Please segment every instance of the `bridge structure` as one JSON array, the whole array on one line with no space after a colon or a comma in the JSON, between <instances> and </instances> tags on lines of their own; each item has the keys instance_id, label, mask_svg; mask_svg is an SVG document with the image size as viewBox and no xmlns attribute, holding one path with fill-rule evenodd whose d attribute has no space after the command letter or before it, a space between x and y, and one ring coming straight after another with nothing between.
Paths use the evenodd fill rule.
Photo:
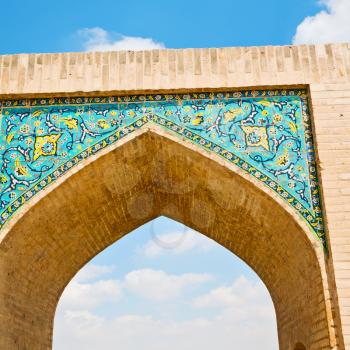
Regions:
<instances>
[{"instance_id":1,"label":"bridge structure","mask_svg":"<svg viewBox=\"0 0 350 350\"><path fill-rule=\"evenodd\" d=\"M350 44L330 44L315 46L291 46L170 50L4 55L0 59L0 349L51 349L54 316L57 303L64 288L82 266L98 253L139 226L161 215L177 220L213 239L241 258L254 269L269 290L275 307L280 349L350 349Z\"/></svg>"}]
</instances>

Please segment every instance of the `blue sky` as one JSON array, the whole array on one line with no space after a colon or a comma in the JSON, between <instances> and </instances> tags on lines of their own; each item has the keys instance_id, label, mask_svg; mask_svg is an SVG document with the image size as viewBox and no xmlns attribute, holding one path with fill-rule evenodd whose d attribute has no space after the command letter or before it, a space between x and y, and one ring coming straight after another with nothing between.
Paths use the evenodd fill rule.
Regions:
<instances>
[{"instance_id":1,"label":"blue sky","mask_svg":"<svg viewBox=\"0 0 350 350\"><path fill-rule=\"evenodd\" d=\"M267 289L252 270L236 256L215 242L183 225L164 217L160 217L130 233L101 253L91 261L78 273L67 287L60 300L56 314L54 333L54 350L93 349L113 349L116 343L121 344L123 349L134 350L141 348L153 350L170 349L210 349L214 348L227 349L234 343L236 348L254 350L259 343L259 349L277 350L277 335L274 308Z\"/></svg>"},{"instance_id":2,"label":"blue sky","mask_svg":"<svg viewBox=\"0 0 350 350\"><path fill-rule=\"evenodd\" d=\"M174 1L154 0L130 0L126 1L106 0L92 1L70 0L50 1L38 0L34 1L15 0L6 2L5 10L1 22L0 53L79 51L84 48L79 31L85 28L99 27L109 32L129 36L150 38L170 48L240 46L290 44L298 26L306 16L315 15L322 7L314 0L269 0L265 1L255 0L244 1L224 0L217 2L206 0L178 0Z\"/></svg>"},{"instance_id":3,"label":"blue sky","mask_svg":"<svg viewBox=\"0 0 350 350\"><path fill-rule=\"evenodd\" d=\"M153 350L225 349L274 350L278 348L274 309L268 291L250 268L228 251L200 234L164 217L138 229L104 251L87 264L68 285L58 305L54 330L54 350L82 349L87 350L120 348L126 350L146 349ZM350 41L350 0L248 0L244 1L222 0L217 2L205 0L178 0L174 1L154 0L98 0L23 1L13 0L3 3L0 34L0 54L102 50L143 49L271 45L282 45Z\"/></svg>"}]
</instances>

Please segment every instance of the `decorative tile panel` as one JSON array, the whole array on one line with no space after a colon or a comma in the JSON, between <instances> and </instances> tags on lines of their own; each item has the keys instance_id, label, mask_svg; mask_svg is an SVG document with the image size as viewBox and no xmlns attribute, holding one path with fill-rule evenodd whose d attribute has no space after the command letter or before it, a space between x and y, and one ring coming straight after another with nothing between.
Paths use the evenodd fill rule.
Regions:
<instances>
[{"instance_id":1,"label":"decorative tile panel","mask_svg":"<svg viewBox=\"0 0 350 350\"><path fill-rule=\"evenodd\" d=\"M61 176L78 163L148 123L154 123L222 157L248 173L275 192L297 212L309 225L318 238L325 244L325 239L310 118L306 90L261 90L255 91L201 93L169 95L144 95L117 97L89 97L10 100L1 102L0 175L0 228L4 225L18 208L40 191Z\"/></svg>"}]
</instances>

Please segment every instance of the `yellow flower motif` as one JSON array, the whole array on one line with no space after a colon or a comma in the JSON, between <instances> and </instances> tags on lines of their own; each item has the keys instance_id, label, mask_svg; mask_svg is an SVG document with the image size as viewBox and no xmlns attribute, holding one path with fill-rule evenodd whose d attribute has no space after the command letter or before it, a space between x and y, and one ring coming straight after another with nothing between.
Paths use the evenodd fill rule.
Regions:
<instances>
[{"instance_id":1,"label":"yellow flower motif","mask_svg":"<svg viewBox=\"0 0 350 350\"><path fill-rule=\"evenodd\" d=\"M185 112L190 112L191 111L191 107L189 106L185 106L184 109Z\"/></svg>"},{"instance_id":2,"label":"yellow flower motif","mask_svg":"<svg viewBox=\"0 0 350 350\"><path fill-rule=\"evenodd\" d=\"M53 135L37 136L34 145L34 150L33 161L37 160L40 156L44 156L55 155L57 150L57 142L61 135L62 134L51 134Z\"/></svg>"},{"instance_id":3,"label":"yellow flower motif","mask_svg":"<svg viewBox=\"0 0 350 350\"><path fill-rule=\"evenodd\" d=\"M287 153L285 153L279 157L278 158L277 163L278 165L282 165L282 166L287 164L289 162L289 158Z\"/></svg>"},{"instance_id":4,"label":"yellow flower motif","mask_svg":"<svg viewBox=\"0 0 350 350\"><path fill-rule=\"evenodd\" d=\"M195 118L195 119L192 120L192 124L196 126L201 124L202 123L204 119L203 117L203 113L198 113Z\"/></svg>"},{"instance_id":5,"label":"yellow flower motif","mask_svg":"<svg viewBox=\"0 0 350 350\"><path fill-rule=\"evenodd\" d=\"M263 116L267 116L268 115L268 111L267 110L263 110L262 113Z\"/></svg>"},{"instance_id":6,"label":"yellow flower motif","mask_svg":"<svg viewBox=\"0 0 350 350\"><path fill-rule=\"evenodd\" d=\"M99 119L97 123L100 128L105 129L107 129L111 126L103 119Z\"/></svg>"},{"instance_id":7,"label":"yellow flower motif","mask_svg":"<svg viewBox=\"0 0 350 350\"><path fill-rule=\"evenodd\" d=\"M246 142L248 146L253 147L262 147L268 151L269 151L269 144L267 132L266 127L258 126L242 126L242 128L246 136Z\"/></svg>"},{"instance_id":8,"label":"yellow flower motif","mask_svg":"<svg viewBox=\"0 0 350 350\"><path fill-rule=\"evenodd\" d=\"M274 117L274 121L276 122L280 122L282 120L282 116L279 114L275 114Z\"/></svg>"},{"instance_id":9,"label":"yellow flower motif","mask_svg":"<svg viewBox=\"0 0 350 350\"><path fill-rule=\"evenodd\" d=\"M39 127L41 123L41 121L40 120L36 120L34 123L35 128L36 127Z\"/></svg>"},{"instance_id":10,"label":"yellow flower motif","mask_svg":"<svg viewBox=\"0 0 350 350\"><path fill-rule=\"evenodd\" d=\"M130 110L129 112L129 116L132 117L134 117L135 113L133 110Z\"/></svg>"},{"instance_id":11,"label":"yellow flower motif","mask_svg":"<svg viewBox=\"0 0 350 350\"><path fill-rule=\"evenodd\" d=\"M66 117L68 118L61 118L61 119L64 123L65 124L67 125L68 129L77 129L78 120L74 118L70 117Z\"/></svg>"},{"instance_id":12,"label":"yellow flower motif","mask_svg":"<svg viewBox=\"0 0 350 350\"><path fill-rule=\"evenodd\" d=\"M192 119L192 124L196 126L201 124L203 121L203 117L201 116L197 116L193 121Z\"/></svg>"},{"instance_id":13,"label":"yellow flower motif","mask_svg":"<svg viewBox=\"0 0 350 350\"><path fill-rule=\"evenodd\" d=\"M111 116L116 116L117 112L114 110L113 109L110 113Z\"/></svg>"},{"instance_id":14,"label":"yellow flower motif","mask_svg":"<svg viewBox=\"0 0 350 350\"><path fill-rule=\"evenodd\" d=\"M166 116L170 116L174 113L170 110L167 110L165 114Z\"/></svg>"}]
</instances>

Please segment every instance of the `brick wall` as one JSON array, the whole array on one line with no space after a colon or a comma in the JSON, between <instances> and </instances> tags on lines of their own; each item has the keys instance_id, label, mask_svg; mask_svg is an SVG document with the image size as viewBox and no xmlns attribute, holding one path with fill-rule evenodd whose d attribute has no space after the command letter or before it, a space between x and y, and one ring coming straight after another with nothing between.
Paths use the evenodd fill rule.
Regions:
<instances>
[{"instance_id":1,"label":"brick wall","mask_svg":"<svg viewBox=\"0 0 350 350\"><path fill-rule=\"evenodd\" d=\"M325 275L330 287L329 294L334 314L340 317L341 325L345 346L350 348L350 173L350 44L339 44L335 45L231 48L211 49L160 50L144 52L123 52L10 55L0 56L0 97L20 96L57 95L87 93L98 94L138 92L152 90L174 90L257 87L268 86L306 85L310 87L316 143L319 157L319 165L330 246L330 258L325 267Z\"/></svg>"}]
</instances>

